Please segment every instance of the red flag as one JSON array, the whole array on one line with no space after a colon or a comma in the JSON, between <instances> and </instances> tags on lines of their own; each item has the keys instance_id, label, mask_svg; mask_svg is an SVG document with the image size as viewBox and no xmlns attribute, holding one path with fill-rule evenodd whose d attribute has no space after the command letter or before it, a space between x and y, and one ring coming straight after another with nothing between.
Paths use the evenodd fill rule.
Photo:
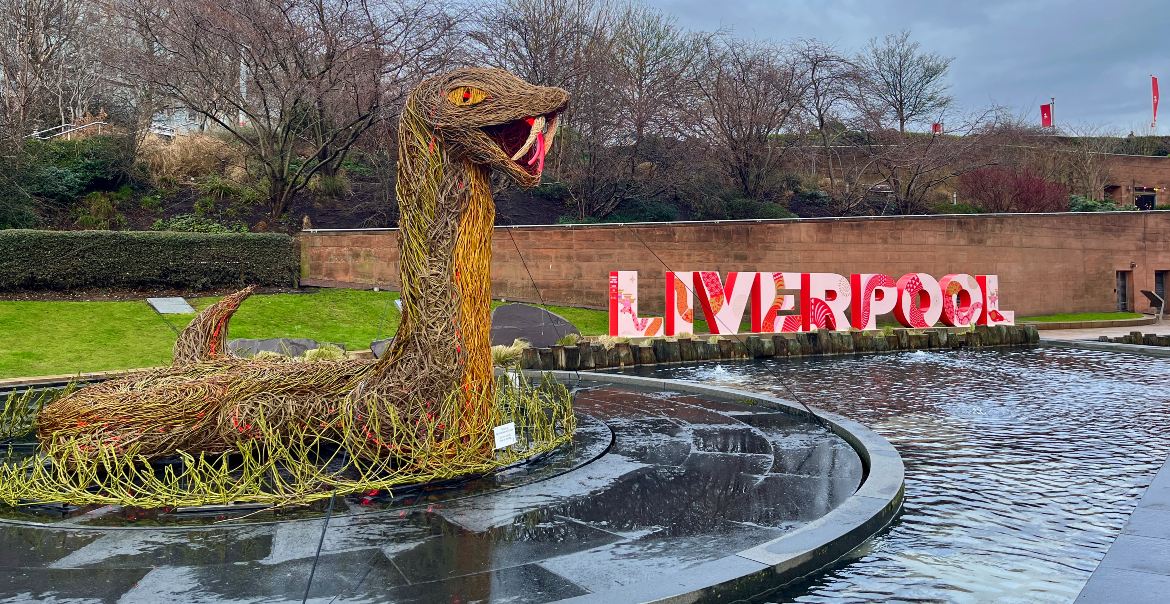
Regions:
<instances>
[{"instance_id":1,"label":"red flag","mask_svg":"<svg viewBox=\"0 0 1170 604\"><path fill-rule=\"evenodd\" d=\"M1153 120L1152 127L1156 127L1156 122L1158 105L1159 95L1158 82L1156 77L1151 76L1152 84L1152 93L1153 115Z\"/></svg>"},{"instance_id":2,"label":"red flag","mask_svg":"<svg viewBox=\"0 0 1170 604\"><path fill-rule=\"evenodd\" d=\"M939 134L943 133L942 132L942 124L940 123L934 123L932 126L932 133Z\"/></svg>"},{"instance_id":3,"label":"red flag","mask_svg":"<svg viewBox=\"0 0 1170 604\"><path fill-rule=\"evenodd\" d=\"M1042 127L1052 127L1053 125L1052 121L1051 104L1041 104L1041 109Z\"/></svg>"}]
</instances>

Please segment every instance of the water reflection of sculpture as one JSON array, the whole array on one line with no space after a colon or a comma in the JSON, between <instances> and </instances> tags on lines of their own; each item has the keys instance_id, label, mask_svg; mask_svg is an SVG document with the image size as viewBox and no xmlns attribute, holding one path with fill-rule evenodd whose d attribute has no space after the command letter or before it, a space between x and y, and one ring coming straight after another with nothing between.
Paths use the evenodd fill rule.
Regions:
<instances>
[{"instance_id":1,"label":"water reflection of sculpture","mask_svg":"<svg viewBox=\"0 0 1170 604\"><path fill-rule=\"evenodd\" d=\"M492 375L489 334L491 238L494 216L489 172L494 168L525 188L536 186L568 95L561 89L529 85L508 72L468 68L425 81L407 98L399 128L400 264L402 315L399 331L387 353L375 363L355 361L300 363L274 359L236 359L224 353L228 320L253 288L228 296L201 313L179 337L172 367L80 389L46 406L35 422L42 449L72 473L47 470L36 464L0 467L0 497L12 503L19 499L66 499L77 502L187 505L217 501L301 501L318 497L330 488L354 491L488 470L522 454L492 456L492 426L514 420L520 428L524 455L546 450L570 438L574 423L568 394L561 387L519 388L497 384ZM143 462L178 455L185 463L178 477L168 469L162 477L140 470ZM241 453L245 463L231 463L223 453Z\"/></svg>"}]
</instances>

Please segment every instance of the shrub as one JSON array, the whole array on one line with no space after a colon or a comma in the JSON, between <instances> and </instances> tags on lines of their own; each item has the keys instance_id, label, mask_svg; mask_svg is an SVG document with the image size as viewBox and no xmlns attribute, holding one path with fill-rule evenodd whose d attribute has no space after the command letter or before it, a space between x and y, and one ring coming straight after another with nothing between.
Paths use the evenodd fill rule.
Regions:
<instances>
[{"instance_id":1,"label":"shrub","mask_svg":"<svg viewBox=\"0 0 1170 604\"><path fill-rule=\"evenodd\" d=\"M573 333L569 333L562 337L557 340L555 344L559 346L576 346L579 342L581 338L580 334Z\"/></svg>"},{"instance_id":2,"label":"shrub","mask_svg":"<svg viewBox=\"0 0 1170 604\"><path fill-rule=\"evenodd\" d=\"M607 349L611 349L618 343L627 343L631 341L631 339L627 337L616 337L603 335L596 337L593 341L601 344Z\"/></svg>"},{"instance_id":3,"label":"shrub","mask_svg":"<svg viewBox=\"0 0 1170 604\"><path fill-rule=\"evenodd\" d=\"M156 212L161 211L163 204L160 194L154 194L152 195L147 195L142 197L139 202L142 208L151 211Z\"/></svg>"},{"instance_id":4,"label":"shrub","mask_svg":"<svg viewBox=\"0 0 1170 604\"><path fill-rule=\"evenodd\" d=\"M304 362L342 361L347 359L346 352L336 345L327 343L321 343L318 348L305 351L298 359Z\"/></svg>"},{"instance_id":5,"label":"shrub","mask_svg":"<svg viewBox=\"0 0 1170 604\"><path fill-rule=\"evenodd\" d=\"M119 228L125 225L126 221L125 217L116 211L120 196L115 193L103 192L93 192L86 196L80 207L81 214L75 224L82 229L110 230L112 228Z\"/></svg>"},{"instance_id":6,"label":"shrub","mask_svg":"<svg viewBox=\"0 0 1170 604\"><path fill-rule=\"evenodd\" d=\"M109 189L129 178L128 170L132 167L131 147L127 137L119 135L100 135L77 140L54 139L50 141L27 140L24 150L30 161L26 179L28 193L57 202L71 202L86 191Z\"/></svg>"},{"instance_id":7,"label":"shrub","mask_svg":"<svg viewBox=\"0 0 1170 604\"><path fill-rule=\"evenodd\" d=\"M196 216L204 216L216 213L216 200L211 197L202 197L193 204L193 209Z\"/></svg>"},{"instance_id":8,"label":"shrub","mask_svg":"<svg viewBox=\"0 0 1170 604\"><path fill-rule=\"evenodd\" d=\"M522 339L517 339L510 345L496 345L491 347L491 351L493 362L493 366L507 368L519 363L522 358L523 350L529 347L529 343Z\"/></svg>"},{"instance_id":9,"label":"shrub","mask_svg":"<svg viewBox=\"0 0 1170 604\"><path fill-rule=\"evenodd\" d=\"M1019 170L1003 167L989 167L966 173L959 177L959 194L973 205L989 212L1023 212L1027 213L1068 211L1069 207L1067 187L1044 179L1037 170L1030 168Z\"/></svg>"},{"instance_id":10,"label":"shrub","mask_svg":"<svg viewBox=\"0 0 1170 604\"><path fill-rule=\"evenodd\" d=\"M1117 206L1112 200L1099 200L1087 199L1082 196L1074 195L1069 197L1069 211L1074 212L1102 212L1125 211L1136 211L1137 208L1131 204L1122 206Z\"/></svg>"},{"instance_id":11,"label":"shrub","mask_svg":"<svg viewBox=\"0 0 1170 604\"><path fill-rule=\"evenodd\" d=\"M350 194L351 190L348 179L343 175L328 176L319 174L315 174L309 181L309 189L323 197L330 198L337 198L346 196Z\"/></svg>"},{"instance_id":12,"label":"shrub","mask_svg":"<svg viewBox=\"0 0 1170 604\"><path fill-rule=\"evenodd\" d=\"M25 189L31 194L45 199L51 202L66 203L76 200L86 188L76 174L69 170L52 165L42 165L30 169L25 184Z\"/></svg>"},{"instance_id":13,"label":"shrub","mask_svg":"<svg viewBox=\"0 0 1170 604\"><path fill-rule=\"evenodd\" d=\"M239 196L241 188L239 184L222 176L212 173L197 179L197 188L203 196L212 198L216 200L222 200Z\"/></svg>"},{"instance_id":14,"label":"shrub","mask_svg":"<svg viewBox=\"0 0 1170 604\"><path fill-rule=\"evenodd\" d=\"M41 289L66 289L82 287L118 287L163 286L200 289L212 286L250 284L288 286L295 284L298 273L298 259L293 238L282 234L80 231L69 232L27 230L0 230L0 290Z\"/></svg>"},{"instance_id":15,"label":"shrub","mask_svg":"<svg viewBox=\"0 0 1170 604\"><path fill-rule=\"evenodd\" d=\"M39 219L34 210L34 205L31 199L12 188L7 188L0 189L0 230L18 228L29 228L37 226Z\"/></svg>"},{"instance_id":16,"label":"shrub","mask_svg":"<svg viewBox=\"0 0 1170 604\"><path fill-rule=\"evenodd\" d=\"M629 200L619 204L615 210L603 218L590 217L580 218L566 215L558 218L557 224L582 224L615 223L660 222L670 222L678 220L679 214L677 206L668 203L640 200Z\"/></svg>"},{"instance_id":17,"label":"shrub","mask_svg":"<svg viewBox=\"0 0 1170 604\"><path fill-rule=\"evenodd\" d=\"M557 224L599 224L601 221L595 217L590 216L582 218L568 215L558 217Z\"/></svg>"},{"instance_id":18,"label":"shrub","mask_svg":"<svg viewBox=\"0 0 1170 604\"><path fill-rule=\"evenodd\" d=\"M346 171L364 178L370 177L374 175L374 169L362 162L348 159L342 162L342 168Z\"/></svg>"},{"instance_id":19,"label":"shrub","mask_svg":"<svg viewBox=\"0 0 1170 604\"><path fill-rule=\"evenodd\" d=\"M743 199L734 199L724 202L727 218L732 220L743 219L769 219L792 218L796 216L783 206L776 203Z\"/></svg>"},{"instance_id":20,"label":"shrub","mask_svg":"<svg viewBox=\"0 0 1170 604\"><path fill-rule=\"evenodd\" d=\"M953 203L949 201L943 201L931 204L930 209L933 214L975 214L984 213L984 209L965 203Z\"/></svg>"},{"instance_id":21,"label":"shrub","mask_svg":"<svg viewBox=\"0 0 1170 604\"><path fill-rule=\"evenodd\" d=\"M159 219L152 225L151 230L156 231L190 232L197 233L212 233L247 232L247 226L241 222L237 222L229 227L209 218L188 214L181 214L166 220Z\"/></svg>"},{"instance_id":22,"label":"shrub","mask_svg":"<svg viewBox=\"0 0 1170 604\"><path fill-rule=\"evenodd\" d=\"M640 222L670 222L678 220L679 214L678 209L675 205L666 203L641 200L631 200L622 203L608 216L600 220L607 223Z\"/></svg>"}]
</instances>

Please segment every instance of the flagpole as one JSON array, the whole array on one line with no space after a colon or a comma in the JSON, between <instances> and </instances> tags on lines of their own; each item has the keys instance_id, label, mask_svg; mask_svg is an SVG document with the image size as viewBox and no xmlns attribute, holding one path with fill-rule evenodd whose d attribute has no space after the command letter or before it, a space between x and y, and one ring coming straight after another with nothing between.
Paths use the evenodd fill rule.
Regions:
<instances>
[{"instance_id":1,"label":"flagpole","mask_svg":"<svg viewBox=\"0 0 1170 604\"><path fill-rule=\"evenodd\" d=\"M1055 95L1051 99L1051 103L1049 113L1050 111L1050 120L1055 131Z\"/></svg>"}]
</instances>

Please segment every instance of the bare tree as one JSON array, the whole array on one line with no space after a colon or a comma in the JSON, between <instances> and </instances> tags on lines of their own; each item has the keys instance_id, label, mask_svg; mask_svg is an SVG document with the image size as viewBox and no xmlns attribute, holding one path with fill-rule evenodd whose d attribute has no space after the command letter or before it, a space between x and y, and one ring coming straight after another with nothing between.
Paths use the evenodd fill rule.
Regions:
<instances>
[{"instance_id":1,"label":"bare tree","mask_svg":"<svg viewBox=\"0 0 1170 604\"><path fill-rule=\"evenodd\" d=\"M892 208L884 208L882 214L893 208L898 214L917 214L926 211L929 196L936 187L968 172L996 163L994 137L987 135L995 130L997 111L990 109L964 118L960 123L957 115L947 133L909 133L888 129L879 129L863 132L863 143L856 146L859 159L866 162L878 179L875 184L888 191Z\"/></svg>"},{"instance_id":2,"label":"bare tree","mask_svg":"<svg viewBox=\"0 0 1170 604\"><path fill-rule=\"evenodd\" d=\"M616 117L632 141L630 153L630 172L634 173L642 158L640 151L648 137L677 137L680 132L680 103L687 103L695 93L691 85L704 45L712 36L692 33L678 26L676 18L639 4L630 4L621 16L612 47L613 100L616 104Z\"/></svg>"},{"instance_id":3,"label":"bare tree","mask_svg":"<svg viewBox=\"0 0 1170 604\"><path fill-rule=\"evenodd\" d=\"M658 199L673 190L684 176L682 147L686 145L681 107L692 97L694 76L706 36L690 32L678 26L676 20L660 11L637 4L623 6L607 44L598 48L605 48L604 60L582 75L568 147L574 151L562 166L562 175L573 182L571 189L581 217L605 217L625 201Z\"/></svg>"},{"instance_id":4,"label":"bare tree","mask_svg":"<svg viewBox=\"0 0 1170 604\"><path fill-rule=\"evenodd\" d=\"M820 139L831 189L836 190L837 186L833 163L834 155L832 145L844 130L843 128L830 129L831 123L840 123L842 111L856 82L856 69L849 59L837 52L835 48L820 41L804 39L794 44L794 52L806 80L804 84L805 94L802 100L802 107L815 128ZM814 154L813 173L817 171Z\"/></svg>"},{"instance_id":5,"label":"bare tree","mask_svg":"<svg viewBox=\"0 0 1170 604\"><path fill-rule=\"evenodd\" d=\"M1120 141L1116 132L1110 131L1099 125L1082 124L1063 128L1065 136L1054 140L1059 156L1057 169L1062 172L1063 180L1073 194L1080 195L1090 200L1100 200L1105 198L1104 188L1109 179L1112 165L1112 154L1116 152Z\"/></svg>"},{"instance_id":6,"label":"bare tree","mask_svg":"<svg viewBox=\"0 0 1170 604\"><path fill-rule=\"evenodd\" d=\"M383 110L388 100L401 94L404 71L430 53L443 50L438 43L451 29L443 11L423 0L395 3L372 0L198 0L194 2L175 0L123 0L120 12L146 36L137 52L125 66L163 93L235 137L257 157L268 188L269 215L277 219L314 173L335 168L365 131L386 116Z\"/></svg>"},{"instance_id":7,"label":"bare tree","mask_svg":"<svg viewBox=\"0 0 1170 604\"><path fill-rule=\"evenodd\" d=\"M89 5L78 0L0 0L0 26L3 30L0 40L0 101L3 111L3 125L16 140L49 123L66 124L87 112L99 79L98 49L90 35L93 25Z\"/></svg>"},{"instance_id":8,"label":"bare tree","mask_svg":"<svg viewBox=\"0 0 1170 604\"><path fill-rule=\"evenodd\" d=\"M558 122L561 129L573 132L573 137L563 137L546 161L545 178L562 178L566 157L596 159L596 154L587 158L574 148L573 140L590 145L598 135L612 136L611 128L613 107L606 101L610 50L620 9L614 0L498 0L482 8L468 34L475 46L469 60L508 70L537 85L561 87L569 91L572 102Z\"/></svg>"},{"instance_id":9,"label":"bare tree","mask_svg":"<svg viewBox=\"0 0 1170 604\"><path fill-rule=\"evenodd\" d=\"M860 74L857 104L864 114L882 126L892 119L900 132L905 133L907 124L934 118L954 101L947 93L949 86L944 81L953 57L944 57L937 53L919 53L920 43L910 41L910 32L904 30L897 34L888 35L880 43L876 38L872 39L856 59Z\"/></svg>"},{"instance_id":10,"label":"bare tree","mask_svg":"<svg viewBox=\"0 0 1170 604\"><path fill-rule=\"evenodd\" d=\"M970 203L989 212L1023 212L1027 213L1068 211L1069 206L1068 190L1064 185L1045 179L1036 167L1019 169L1003 166L991 166L968 172L958 177L958 192Z\"/></svg>"},{"instance_id":11,"label":"bare tree","mask_svg":"<svg viewBox=\"0 0 1170 604\"><path fill-rule=\"evenodd\" d=\"M789 148L780 138L798 113L805 80L796 62L779 46L770 42L755 42L722 35L711 39L706 46L704 63L698 71L695 84L698 95L693 102L698 114L693 120L696 136L711 146L716 163L735 189L747 199L760 200L772 189L784 155Z\"/></svg>"}]
</instances>

